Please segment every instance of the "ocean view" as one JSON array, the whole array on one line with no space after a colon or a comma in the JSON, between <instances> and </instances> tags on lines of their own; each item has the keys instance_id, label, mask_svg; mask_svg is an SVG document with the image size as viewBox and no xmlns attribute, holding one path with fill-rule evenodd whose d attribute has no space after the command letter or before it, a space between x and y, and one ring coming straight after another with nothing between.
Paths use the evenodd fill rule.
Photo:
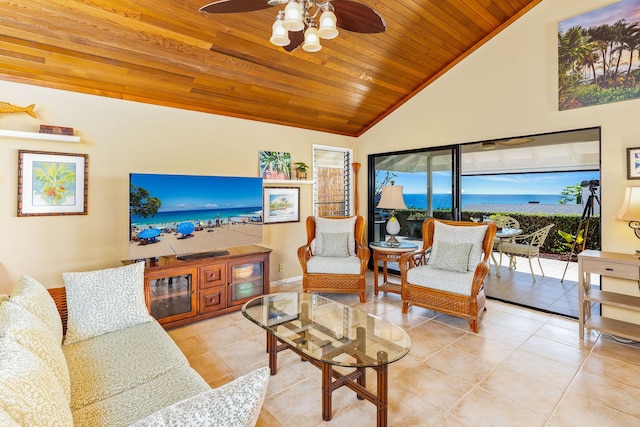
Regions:
<instances>
[{"instance_id":1,"label":"ocean view","mask_svg":"<svg viewBox=\"0 0 640 427\"><path fill-rule=\"evenodd\" d=\"M462 194L462 210L468 204L527 204L532 202L536 202L540 204L558 204L563 197L560 195L534 195L512 194ZM426 209L426 194L404 194L405 203L409 208ZM452 207L451 198L451 194L433 194L433 209L448 209Z\"/></svg>"},{"instance_id":2,"label":"ocean view","mask_svg":"<svg viewBox=\"0 0 640 427\"><path fill-rule=\"evenodd\" d=\"M159 212L154 216L145 218L140 216L134 216L131 218L132 226L138 226L159 225L170 226L181 222L188 221L194 223L200 221L203 225L207 225L210 220L214 223L217 217L222 221L227 222L229 219L234 222L241 222L244 217L249 222L253 217L262 217L262 207L257 207L221 209L194 210Z\"/></svg>"}]
</instances>

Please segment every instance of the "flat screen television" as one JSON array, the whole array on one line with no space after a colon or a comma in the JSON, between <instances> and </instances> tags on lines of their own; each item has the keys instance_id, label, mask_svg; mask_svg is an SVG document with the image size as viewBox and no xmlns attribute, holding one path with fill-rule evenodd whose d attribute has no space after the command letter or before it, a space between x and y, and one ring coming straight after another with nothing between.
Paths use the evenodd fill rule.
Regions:
<instances>
[{"instance_id":1,"label":"flat screen television","mask_svg":"<svg viewBox=\"0 0 640 427\"><path fill-rule=\"evenodd\" d=\"M225 248L262 243L262 178L130 173L129 215L130 219L129 246L129 259L144 259L175 255L182 259L203 258L227 253Z\"/></svg>"}]
</instances>

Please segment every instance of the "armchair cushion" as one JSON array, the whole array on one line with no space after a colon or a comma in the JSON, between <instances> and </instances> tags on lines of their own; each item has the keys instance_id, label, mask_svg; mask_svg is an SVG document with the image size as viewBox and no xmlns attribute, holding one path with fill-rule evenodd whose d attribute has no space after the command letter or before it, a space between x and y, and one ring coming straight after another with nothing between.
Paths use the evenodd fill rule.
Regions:
<instances>
[{"instance_id":1,"label":"armchair cushion","mask_svg":"<svg viewBox=\"0 0 640 427\"><path fill-rule=\"evenodd\" d=\"M434 257L433 266L436 269L454 272L467 272L469 265L469 258L473 243L460 243L445 241L438 241L438 247L437 256Z\"/></svg>"},{"instance_id":2,"label":"armchair cushion","mask_svg":"<svg viewBox=\"0 0 640 427\"><path fill-rule=\"evenodd\" d=\"M307 262L307 270L309 274L352 274L356 275L360 274L361 261L358 257L352 256L342 258L334 257L312 256Z\"/></svg>"},{"instance_id":3,"label":"armchair cushion","mask_svg":"<svg viewBox=\"0 0 640 427\"><path fill-rule=\"evenodd\" d=\"M356 216L347 218L326 218L315 216L316 230L316 237L312 242L311 246L313 255L319 255L323 253L323 240L317 237L322 235L324 233L348 233L348 248L350 257L355 255L355 225L357 218Z\"/></svg>"},{"instance_id":4,"label":"armchair cushion","mask_svg":"<svg viewBox=\"0 0 640 427\"><path fill-rule=\"evenodd\" d=\"M440 241L460 243L472 243L472 247L469 256L468 271L475 271L477 265L481 262L483 255L483 244L488 225L481 226L467 227L453 226L437 221L434 224L433 243L431 251L430 259L437 259L438 245Z\"/></svg>"},{"instance_id":5,"label":"armchair cushion","mask_svg":"<svg viewBox=\"0 0 640 427\"><path fill-rule=\"evenodd\" d=\"M471 290L474 274L474 272L454 272L437 269L429 265L425 265L412 268L407 271L407 282L414 285L422 286L428 288L467 296L471 295Z\"/></svg>"},{"instance_id":6,"label":"armchair cushion","mask_svg":"<svg viewBox=\"0 0 640 427\"><path fill-rule=\"evenodd\" d=\"M349 252L348 243L349 239L349 235L348 231L343 233L321 233L320 238L322 241L322 252L317 254L318 256L333 257L349 257Z\"/></svg>"}]
</instances>

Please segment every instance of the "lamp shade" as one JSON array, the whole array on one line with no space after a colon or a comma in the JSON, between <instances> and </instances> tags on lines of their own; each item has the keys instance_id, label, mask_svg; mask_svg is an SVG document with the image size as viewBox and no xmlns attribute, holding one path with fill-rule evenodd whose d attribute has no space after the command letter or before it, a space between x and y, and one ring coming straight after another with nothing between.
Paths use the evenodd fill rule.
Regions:
<instances>
[{"instance_id":1,"label":"lamp shade","mask_svg":"<svg viewBox=\"0 0 640 427\"><path fill-rule=\"evenodd\" d=\"M321 15L319 21L319 28L318 33L321 38L326 39L332 39L338 36L338 31L336 27L337 19L335 14L329 10L325 10Z\"/></svg>"},{"instance_id":2,"label":"lamp shade","mask_svg":"<svg viewBox=\"0 0 640 427\"><path fill-rule=\"evenodd\" d=\"M380 200L376 208L385 209L389 209L396 210L407 209L404 199L403 194L403 186L396 186L392 184L388 186L382 186L382 192Z\"/></svg>"},{"instance_id":3,"label":"lamp shade","mask_svg":"<svg viewBox=\"0 0 640 427\"><path fill-rule=\"evenodd\" d=\"M288 31L283 25L282 17L279 15L272 27L272 35L270 39L271 43L277 46L287 46L290 44L290 40L288 36Z\"/></svg>"},{"instance_id":4,"label":"lamp shade","mask_svg":"<svg viewBox=\"0 0 640 427\"><path fill-rule=\"evenodd\" d=\"M630 221L640 221L640 187L627 187L625 192L625 196L621 207L615 217L615 218L619 220Z\"/></svg>"},{"instance_id":5,"label":"lamp shade","mask_svg":"<svg viewBox=\"0 0 640 427\"><path fill-rule=\"evenodd\" d=\"M304 37L305 35L304 43L302 47L305 51L311 52L315 52L319 51L322 47L320 43L320 39L318 35L318 29L310 25L305 32Z\"/></svg>"},{"instance_id":6,"label":"lamp shade","mask_svg":"<svg viewBox=\"0 0 640 427\"><path fill-rule=\"evenodd\" d=\"M286 6L284 11L285 13L283 25L289 31L300 31L304 28L303 17L303 11L301 5L294 0L291 0Z\"/></svg>"}]
</instances>

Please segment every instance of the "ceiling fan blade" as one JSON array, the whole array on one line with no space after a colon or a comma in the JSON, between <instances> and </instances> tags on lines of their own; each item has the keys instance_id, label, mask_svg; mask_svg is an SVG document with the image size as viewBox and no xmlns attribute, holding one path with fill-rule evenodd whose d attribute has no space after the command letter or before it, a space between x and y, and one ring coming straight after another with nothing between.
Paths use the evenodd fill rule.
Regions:
<instances>
[{"instance_id":1,"label":"ceiling fan blade","mask_svg":"<svg viewBox=\"0 0 640 427\"><path fill-rule=\"evenodd\" d=\"M246 12L264 9L271 7L267 0L220 0L201 7L199 12L216 13L229 13Z\"/></svg>"},{"instance_id":2,"label":"ceiling fan blade","mask_svg":"<svg viewBox=\"0 0 640 427\"><path fill-rule=\"evenodd\" d=\"M289 45L283 47L287 52L291 52L300 46L304 41L304 30L300 30L302 31L292 32L294 31L289 31L289 35L290 43Z\"/></svg>"},{"instance_id":3,"label":"ceiling fan blade","mask_svg":"<svg viewBox=\"0 0 640 427\"><path fill-rule=\"evenodd\" d=\"M374 10L368 6L351 0L332 0L331 3L335 9L334 12L337 18L337 26L346 30L359 33L380 33L386 31L386 24L383 18Z\"/></svg>"},{"instance_id":4,"label":"ceiling fan blade","mask_svg":"<svg viewBox=\"0 0 640 427\"><path fill-rule=\"evenodd\" d=\"M527 137L521 137L517 138L513 138L505 140L499 141L497 141L498 144L506 146L515 146L528 143L534 140L533 138Z\"/></svg>"}]
</instances>

